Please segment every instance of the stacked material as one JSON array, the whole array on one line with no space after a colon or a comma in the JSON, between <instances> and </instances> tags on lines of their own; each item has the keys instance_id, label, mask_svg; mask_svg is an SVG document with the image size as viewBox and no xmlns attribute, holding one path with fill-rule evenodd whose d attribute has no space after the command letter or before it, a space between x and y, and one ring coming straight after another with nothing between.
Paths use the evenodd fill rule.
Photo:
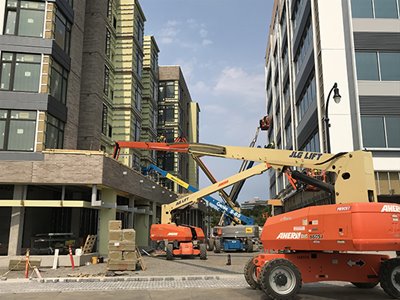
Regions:
<instances>
[{"instance_id":1,"label":"stacked material","mask_svg":"<svg viewBox=\"0 0 400 300\"><path fill-rule=\"evenodd\" d=\"M111 271L135 271L138 260L138 256L136 251L135 234L135 229L122 229L122 225L121 221L109 221L109 226L108 263L107 268Z\"/></svg>"}]
</instances>

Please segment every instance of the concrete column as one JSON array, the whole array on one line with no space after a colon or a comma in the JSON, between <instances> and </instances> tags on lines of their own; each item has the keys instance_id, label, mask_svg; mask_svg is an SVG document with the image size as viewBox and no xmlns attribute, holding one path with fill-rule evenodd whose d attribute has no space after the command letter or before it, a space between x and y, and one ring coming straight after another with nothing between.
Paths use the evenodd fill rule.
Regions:
<instances>
[{"instance_id":1,"label":"concrete column","mask_svg":"<svg viewBox=\"0 0 400 300\"><path fill-rule=\"evenodd\" d=\"M110 220L115 220L116 216L116 203L117 195L115 191L108 189L102 189L102 195L101 199L102 203L102 207L99 212L98 240L98 247L100 255L108 255L108 224Z\"/></svg>"},{"instance_id":2,"label":"concrete column","mask_svg":"<svg viewBox=\"0 0 400 300\"><path fill-rule=\"evenodd\" d=\"M128 218L128 228L134 228L134 213L132 212L133 213L129 213ZM134 206L135 200L134 196L130 196L129 198L129 202L128 207L133 210Z\"/></svg>"},{"instance_id":3,"label":"concrete column","mask_svg":"<svg viewBox=\"0 0 400 300\"><path fill-rule=\"evenodd\" d=\"M156 214L157 212L157 203L154 201L152 201L150 206L152 211L151 222L150 221L150 226L155 223L157 222Z\"/></svg>"},{"instance_id":4,"label":"concrete column","mask_svg":"<svg viewBox=\"0 0 400 300\"><path fill-rule=\"evenodd\" d=\"M150 241L149 239L150 231L150 217L148 213L148 210L152 207L150 202L145 202L143 203L137 204L137 207L136 207L139 211L139 213L135 213L134 226L134 227L136 231L136 242L138 246L148 246ZM145 208L145 212L141 211Z\"/></svg>"},{"instance_id":5,"label":"concrete column","mask_svg":"<svg viewBox=\"0 0 400 300\"><path fill-rule=\"evenodd\" d=\"M21 255L21 251L23 234L24 221L25 211L25 207L12 207L10 227L9 241L8 250L8 256L17 255ZM23 185L15 185L14 188L13 200L26 200L27 186Z\"/></svg>"},{"instance_id":6,"label":"concrete column","mask_svg":"<svg viewBox=\"0 0 400 300\"><path fill-rule=\"evenodd\" d=\"M149 215L147 214L135 214L135 227L134 225L136 232L136 242L138 246L148 246L149 244L149 235L150 233L149 228L150 230L149 221Z\"/></svg>"}]
</instances>

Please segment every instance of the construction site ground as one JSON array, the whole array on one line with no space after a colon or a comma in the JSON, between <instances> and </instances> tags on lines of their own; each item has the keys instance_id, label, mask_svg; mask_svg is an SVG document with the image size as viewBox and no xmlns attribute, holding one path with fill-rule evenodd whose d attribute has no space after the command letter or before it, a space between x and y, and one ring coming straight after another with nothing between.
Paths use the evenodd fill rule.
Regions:
<instances>
[{"instance_id":1,"label":"construction site ground","mask_svg":"<svg viewBox=\"0 0 400 300\"><path fill-rule=\"evenodd\" d=\"M120 271L107 274L107 263L93 264L77 267L73 270L69 267L61 267L54 270L51 268L40 268L40 272L43 278L47 278L98 277L114 277L161 276L176 276L199 275L228 275L243 274L243 268L248 259L254 256L258 252L250 253L230 253L231 259L231 265L226 265L228 254L224 253L216 254L212 252L208 252L208 260L200 260L198 257L194 258L177 258L173 260L166 260L165 256L149 256L142 254L143 260L147 270L141 270L139 266L136 271ZM24 271L12 271L2 277L9 279L24 278ZM9 270L4 266L0 268L0 276L6 273ZM35 278L38 277L33 274Z\"/></svg>"},{"instance_id":2,"label":"construction site ground","mask_svg":"<svg viewBox=\"0 0 400 300\"><path fill-rule=\"evenodd\" d=\"M112 273L107 273L107 263L94 264L78 267L73 270L69 267L54 269L48 268L41 268L40 273L43 279L39 280L35 274L31 272L32 279L25 279L24 271L14 271L8 272L7 268L0 268L1 279L0 284L0 299L42 299L50 296L56 299L67 299L76 298L79 292L79 299L108 299L112 297L119 299L175 299L203 299L212 298L229 299L234 297L238 299L267 299L262 291L250 289L243 276L243 269L246 261L258 253L230 253L232 263L228 266L228 253L215 254L209 251L207 260L203 261L198 258L190 259L175 259L168 262L164 256L142 256L147 270L138 270L134 272L124 271ZM371 290L358 289L347 282L325 282L304 285L297 299L389 299L379 286ZM391 256L395 256L395 252L384 252Z\"/></svg>"}]
</instances>

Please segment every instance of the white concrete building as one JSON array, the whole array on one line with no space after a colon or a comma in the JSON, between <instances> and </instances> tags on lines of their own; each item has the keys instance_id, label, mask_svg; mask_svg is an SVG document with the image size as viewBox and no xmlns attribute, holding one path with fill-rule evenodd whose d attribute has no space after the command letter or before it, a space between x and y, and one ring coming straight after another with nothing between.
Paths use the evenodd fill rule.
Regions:
<instances>
[{"instance_id":1,"label":"white concrete building","mask_svg":"<svg viewBox=\"0 0 400 300\"><path fill-rule=\"evenodd\" d=\"M275 142L276 148L302 150L320 152L328 152L329 148L326 138L325 119L328 95L336 82L342 99L337 105L333 100L333 91L329 102L330 146L332 153L365 149L372 152L376 174L377 191L379 201L400 202L400 25L399 0L275 0L274 4L266 54L266 91L267 113L273 120L273 125L268 132L269 140ZM270 197L281 194L288 182L281 174L270 172ZM315 200L325 201L326 196L315 195Z\"/></svg>"}]
</instances>

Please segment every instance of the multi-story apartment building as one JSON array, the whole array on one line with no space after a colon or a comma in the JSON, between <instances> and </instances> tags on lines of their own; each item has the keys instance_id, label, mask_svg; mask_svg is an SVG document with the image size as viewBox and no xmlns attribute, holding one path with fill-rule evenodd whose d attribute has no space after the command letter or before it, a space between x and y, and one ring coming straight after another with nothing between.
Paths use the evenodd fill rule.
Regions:
<instances>
[{"instance_id":1,"label":"multi-story apartment building","mask_svg":"<svg viewBox=\"0 0 400 300\"><path fill-rule=\"evenodd\" d=\"M157 139L157 126L158 104L157 106L158 98L158 73L159 69L158 62L158 57L159 49L153 36L144 36L144 52L143 75L143 85L142 116L143 118L141 136L141 140L155 142ZM156 155L155 151L142 151L141 160L141 166L147 166L150 164L156 164Z\"/></svg>"},{"instance_id":2,"label":"multi-story apartment building","mask_svg":"<svg viewBox=\"0 0 400 300\"><path fill-rule=\"evenodd\" d=\"M137 244L145 246L149 244L149 226L160 218L160 205L176 198L175 194L131 168L139 162L140 151L126 151L122 159L126 166L112 159L102 151L111 152L112 140L139 140L142 120L141 101L143 86L141 78L143 59L143 25L145 18L137 0L108 1L104 0L43 0L39 1L1 0L0 5L0 246L1 254L16 255L24 252L25 248L32 248L31 238L44 233L72 233L80 246L88 234L98 234L98 252L103 255L107 253L108 233L108 221L116 218L123 220L124 227L137 229Z\"/></svg>"},{"instance_id":3,"label":"multi-story apartment building","mask_svg":"<svg viewBox=\"0 0 400 300\"><path fill-rule=\"evenodd\" d=\"M189 142L198 142L198 120L199 108L196 102L193 103L182 72L180 66L160 66L159 73L158 115L158 134L167 142L173 142L178 139L183 139ZM194 160L186 154L172 153L158 153L158 165L165 170L170 172L195 187L198 187L198 181L197 172L194 172L195 164L189 162ZM165 180L165 185L177 192L184 192L183 188L172 182Z\"/></svg>"},{"instance_id":4,"label":"multi-story apartment building","mask_svg":"<svg viewBox=\"0 0 400 300\"><path fill-rule=\"evenodd\" d=\"M399 1L359 0L342 1L338 0L275 0L266 53L266 81L267 113L273 120L273 125L268 133L269 140L274 142L277 148L324 152L330 149L332 153L365 149L372 152L375 172L377 192L379 201L400 201L400 36ZM287 182L280 173L270 172L270 197L280 194L285 200L291 199L294 207L305 204L309 201L325 201L329 196L320 193L306 192L290 193L290 188L286 189ZM335 82L341 94L341 101L338 105L331 99L328 110L326 106L329 95L333 88ZM330 146L326 137L325 119L329 119Z\"/></svg>"},{"instance_id":5,"label":"multi-story apartment building","mask_svg":"<svg viewBox=\"0 0 400 300\"><path fill-rule=\"evenodd\" d=\"M184 141L191 143L198 142L199 137L198 126L200 110L198 104L192 100L181 69L179 66L160 66L159 71L158 113L158 124L157 128L158 136L158 140L167 142ZM157 155L157 162L158 166L197 188L199 184L198 167L194 160L186 154L169 152L159 152ZM206 208L203 202L199 202L190 209L177 214L182 223L188 223L205 228L205 217ZM174 182L166 178L159 178L161 184L167 187L171 190L177 193L188 193L185 189Z\"/></svg>"},{"instance_id":6,"label":"multi-story apartment building","mask_svg":"<svg viewBox=\"0 0 400 300\"><path fill-rule=\"evenodd\" d=\"M96 150L101 149L110 151L114 140L133 141L139 141L142 124L142 101L143 87L142 83L144 27L145 17L138 1L128 0L120 1L88 1L86 9L82 80L80 115L81 125L79 135L79 148L84 149ZM129 149L122 149L121 158L124 164L139 169L140 165L140 151Z\"/></svg>"}]
</instances>

